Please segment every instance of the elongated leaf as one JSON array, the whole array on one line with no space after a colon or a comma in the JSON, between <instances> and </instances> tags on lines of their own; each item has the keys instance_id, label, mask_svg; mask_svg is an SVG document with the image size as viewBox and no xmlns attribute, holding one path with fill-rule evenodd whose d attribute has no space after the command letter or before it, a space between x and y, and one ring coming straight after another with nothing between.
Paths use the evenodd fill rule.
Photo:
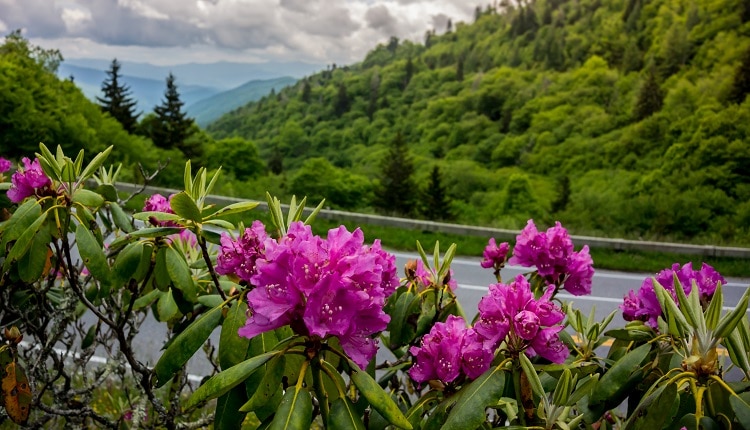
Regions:
<instances>
[{"instance_id":1,"label":"elongated leaf","mask_svg":"<svg viewBox=\"0 0 750 430\"><path fill-rule=\"evenodd\" d=\"M553 404L561 406L568 403L569 396L572 391L572 386L574 382L570 370L565 369L562 374L558 380L557 384L553 393Z\"/></svg>"},{"instance_id":2,"label":"elongated leaf","mask_svg":"<svg viewBox=\"0 0 750 430\"><path fill-rule=\"evenodd\" d=\"M241 383L246 379L256 370L265 363L279 353L275 351L256 356L251 358L213 376L197 389L191 396L186 403L184 407L186 409L208 400L219 397Z\"/></svg>"},{"instance_id":3,"label":"elongated leaf","mask_svg":"<svg viewBox=\"0 0 750 430\"><path fill-rule=\"evenodd\" d=\"M602 377L599 382L595 387L589 399L589 405L595 405L605 401L614 397L616 393L622 389L632 374L640 368L640 364L646 357L651 349L651 344L644 344L629 352L615 363Z\"/></svg>"},{"instance_id":4,"label":"elongated leaf","mask_svg":"<svg viewBox=\"0 0 750 430\"><path fill-rule=\"evenodd\" d=\"M723 295L721 286L721 282L717 282L716 289L708 306L705 312L705 317L707 329L711 330L715 330L716 326L717 326L721 316L723 303Z\"/></svg>"},{"instance_id":5,"label":"elongated leaf","mask_svg":"<svg viewBox=\"0 0 750 430\"><path fill-rule=\"evenodd\" d=\"M418 428L422 420L422 416L439 403L439 393L433 390L428 392L416 401L408 411L405 416L412 426L414 428Z\"/></svg>"},{"instance_id":6,"label":"elongated leaf","mask_svg":"<svg viewBox=\"0 0 750 430\"><path fill-rule=\"evenodd\" d=\"M22 367L15 362L12 362L4 368L4 374L1 385L5 409L11 420L17 424L25 424L29 416L32 399L32 394L27 377Z\"/></svg>"},{"instance_id":7,"label":"elongated leaf","mask_svg":"<svg viewBox=\"0 0 750 430\"><path fill-rule=\"evenodd\" d=\"M134 213L133 218L143 221L148 221L153 218L158 221L175 221L181 219L180 215L170 213L155 211L146 211L142 212Z\"/></svg>"},{"instance_id":8,"label":"elongated leaf","mask_svg":"<svg viewBox=\"0 0 750 430\"><path fill-rule=\"evenodd\" d=\"M109 206L112 216L114 222L117 227L124 232L129 233L134 230L130 220L122 208L118 204L114 202L110 202Z\"/></svg>"},{"instance_id":9,"label":"elongated leaf","mask_svg":"<svg viewBox=\"0 0 750 430\"><path fill-rule=\"evenodd\" d=\"M11 264L17 261L28 252L32 244L32 240L42 226L47 217L48 212L45 212L40 215L37 218L23 233L16 241L7 256L2 270L6 271L9 269Z\"/></svg>"},{"instance_id":10,"label":"elongated leaf","mask_svg":"<svg viewBox=\"0 0 750 430\"><path fill-rule=\"evenodd\" d=\"M285 359L284 355L278 355L269 361L266 365L265 372L262 379L258 385L255 391L247 402L241 406L241 411L246 412L254 411L266 405L270 400L274 398L276 394L281 388L281 383L285 368Z\"/></svg>"},{"instance_id":11,"label":"elongated leaf","mask_svg":"<svg viewBox=\"0 0 750 430\"><path fill-rule=\"evenodd\" d=\"M677 273L673 273L674 282L674 286L680 307L681 310L687 321L692 327L697 328L701 325L699 321L703 322L702 311L699 306L696 310L693 305L693 301L689 299L685 293L684 289L677 277ZM697 297L698 291L697 285L692 285L690 294L695 297Z\"/></svg>"},{"instance_id":12,"label":"elongated leaf","mask_svg":"<svg viewBox=\"0 0 750 430\"><path fill-rule=\"evenodd\" d=\"M139 238L149 238L162 237L179 233L184 229L175 227L155 227L151 228L146 228L134 231L119 237L109 244L111 249L117 248L127 243Z\"/></svg>"},{"instance_id":13,"label":"elongated leaf","mask_svg":"<svg viewBox=\"0 0 750 430\"><path fill-rule=\"evenodd\" d=\"M245 360L250 343L249 339L238 335L238 329L245 325L246 319L247 305L243 300L238 300L232 303L222 324L220 339L218 356L221 369L225 370Z\"/></svg>"},{"instance_id":14,"label":"elongated leaf","mask_svg":"<svg viewBox=\"0 0 750 430\"><path fill-rule=\"evenodd\" d=\"M539 397L543 397L546 395L538 375L534 369L533 365L525 354L520 354L519 359L521 366L529 382L534 393Z\"/></svg>"},{"instance_id":15,"label":"elongated leaf","mask_svg":"<svg viewBox=\"0 0 750 430\"><path fill-rule=\"evenodd\" d=\"M159 299L157 303L157 312L158 320L162 322L169 321L179 315L179 309L174 299L171 288L165 292L161 293Z\"/></svg>"},{"instance_id":16,"label":"elongated leaf","mask_svg":"<svg viewBox=\"0 0 750 430\"><path fill-rule=\"evenodd\" d=\"M750 428L750 405L738 396L734 395L730 397L730 404L735 414L737 421L746 429Z\"/></svg>"},{"instance_id":17,"label":"elongated leaf","mask_svg":"<svg viewBox=\"0 0 750 430\"><path fill-rule=\"evenodd\" d=\"M99 194L108 202L116 202L118 198L117 189L111 184L102 184L97 186L95 190Z\"/></svg>"},{"instance_id":18,"label":"elongated leaf","mask_svg":"<svg viewBox=\"0 0 750 430\"><path fill-rule=\"evenodd\" d=\"M412 429L411 425L393 400L367 372L363 371L352 361L348 360L349 365L352 370L351 379L363 397L368 401L370 405L392 424L403 429Z\"/></svg>"},{"instance_id":19,"label":"elongated leaf","mask_svg":"<svg viewBox=\"0 0 750 430\"><path fill-rule=\"evenodd\" d=\"M184 298L191 302L195 302L197 299L198 291L189 268L186 261L179 252L175 248L169 247L166 252L166 264L167 270L176 288L182 291Z\"/></svg>"},{"instance_id":20,"label":"elongated leaf","mask_svg":"<svg viewBox=\"0 0 750 430\"><path fill-rule=\"evenodd\" d=\"M0 248L5 250L7 245L10 241L15 240L22 235L25 231L42 213L40 204L34 199L29 199L16 209L11 217L2 227L2 243L0 243Z\"/></svg>"},{"instance_id":21,"label":"elongated leaf","mask_svg":"<svg viewBox=\"0 0 750 430\"><path fill-rule=\"evenodd\" d=\"M234 227L235 228L233 224L227 221L219 219L213 219L204 222L205 225L211 225L223 228L227 230L234 230Z\"/></svg>"},{"instance_id":22,"label":"elongated leaf","mask_svg":"<svg viewBox=\"0 0 750 430\"><path fill-rule=\"evenodd\" d=\"M205 342L221 321L223 307L219 306L210 310L191 324L171 342L169 346L160 358L153 370L156 377L156 386L159 387L165 384L186 363Z\"/></svg>"},{"instance_id":23,"label":"elongated leaf","mask_svg":"<svg viewBox=\"0 0 750 430\"><path fill-rule=\"evenodd\" d=\"M599 374L594 374L587 380L575 389L568 399L568 400L565 406L572 406L575 404L585 396L589 394L598 382L599 378Z\"/></svg>"},{"instance_id":24,"label":"elongated leaf","mask_svg":"<svg viewBox=\"0 0 750 430\"><path fill-rule=\"evenodd\" d=\"M672 407L677 397L677 388L675 384L668 384L659 388L646 398L642 400L626 424L624 430L647 430L660 429L664 428L666 424L672 421Z\"/></svg>"},{"instance_id":25,"label":"elongated leaf","mask_svg":"<svg viewBox=\"0 0 750 430\"><path fill-rule=\"evenodd\" d=\"M240 408L247 398L247 394L241 385L232 389L218 398L216 406L215 415L214 429L217 430L221 429L232 430L241 428L244 420L246 416L245 412L240 411Z\"/></svg>"},{"instance_id":26,"label":"elongated leaf","mask_svg":"<svg viewBox=\"0 0 750 430\"><path fill-rule=\"evenodd\" d=\"M88 268L89 272L97 279L103 282L109 282L111 274L102 246L95 238L91 231L83 225L79 225L76 231L76 240L79 252L83 260L84 265Z\"/></svg>"},{"instance_id":27,"label":"elongated leaf","mask_svg":"<svg viewBox=\"0 0 750 430\"><path fill-rule=\"evenodd\" d=\"M97 208L101 207L104 203L104 197L97 193L93 191L86 189L81 188L76 190L73 194L72 199L73 203L77 203L86 206L86 207Z\"/></svg>"},{"instance_id":28,"label":"elongated leaf","mask_svg":"<svg viewBox=\"0 0 750 430\"><path fill-rule=\"evenodd\" d=\"M162 292L157 289L155 289L144 295L138 298L135 302L133 308L135 310L139 310L144 308L150 305L161 296Z\"/></svg>"},{"instance_id":29,"label":"elongated leaf","mask_svg":"<svg viewBox=\"0 0 750 430\"><path fill-rule=\"evenodd\" d=\"M655 293L663 311L667 318L667 322L669 325L670 333L676 336L684 336L685 333L690 330L690 325L687 320L674 301L670 292L667 291L656 279L652 277Z\"/></svg>"},{"instance_id":30,"label":"elongated leaf","mask_svg":"<svg viewBox=\"0 0 750 430\"><path fill-rule=\"evenodd\" d=\"M333 403L330 412L328 423L328 428L332 430L365 430L364 424L358 413L355 411L354 406L347 396L337 398Z\"/></svg>"},{"instance_id":31,"label":"elongated leaf","mask_svg":"<svg viewBox=\"0 0 750 430\"><path fill-rule=\"evenodd\" d=\"M185 192L180 192L172 197L170 200L170 205L175 214L187 219L197 222L202 222L202 217L201 212L193 199Z\"/></svg>"},{"instance_id":32,"label":"elongated leaf","mask_svg":"<svg viewBox=\"0 0 750 430\"><path fill-rule=\"evenodd\" d=\"M113 149L113 145L111 145L103 151L96 155L92 161L88 164L80 176L79 181L84 181L91 177L102 165Z\"/></svg>"},{"instance_id":33,"label":"elongated leaf","mask_svg":"<svg viewBox=\"0 0 750 430\"><path fill-rule=\"evenodd\" d=\"M722 318L717 325L714 334L715 338L723 338L729 335L730 332L736 328L739 323L746 314L748 303L748 294L750 294L750 288L746 289L741 299L734 309Z\"/></svg>"},{"instance_id":34,"label":"elongated leaf","mask_svg":"<svg viewBox=\"0 0 750 430\"><path fill-rule=\"evenodd\" d=\"M242 213L251 210L255 208L259 205L259 202L243 201L245 202L240 202L231 204L204 218L207 220L233 214Z\"/></svg>"},{"instance_id":35,"label":"elongated leaf","mask_svg":"<svg viewBox=\"0 0 750 430\"><path fill-rule=\"evenodd\" d=\"M284 395L278 410L268 430L309 430L312 419L312 399L306 388L294 386L289 388Z\"/></svg>"},{"instance_id":36,"label":"elongated leaf","mask_svg":"<svg viewBox=\"0 0 750 430\"><path fill-rule=\"evenodd\" d=\"M744 375L750 375L750 362L748 359L748 351L744 346L741 337L739 327L730 333L730 335L724 338L724 343L727 348L731 361L746 373Z\"/></svg>"},{"instance_id":37,"label":"elongated leaf","mask_svg":"<svg viewBox=\"0 0 750 430\"><path fill-rule=\"evenodd\" d=\"M122 285L128 282L137 270L140 264L144 248L142 243L133 243L126 246L118 255L114 263L112 271L114 277L115 285Z\"/></svg>"},{"instance_id":38,"label":"elongated leaf","mask_svg":"<svg viewBox=\"0 0 750 430\"><path fill-rule=\"evenodd\" d=\"M463 394L450 412L443 428L447 430L454 429L460 430L465 429L474 429L478 427L486 420L485 409L492 404L497 402L502 396L505 385L505 371L497 365L462 389Z\"/></svg>"},{"instance_id":39,"label":"elongated leaf","mask_svg":"<svg viewBox=\"0 0 750 430\"><path fill-rule=\"evenodd\" d=\"M38 234L33 237L30 249L19 261L18 267L19 275L24 282L31 283L38 280L44 273L47 262L51 254L50 253L49 243L51 238L47 228L41 228Z\"/></svg>"},{"instance_id":40,"label":"elongated leaf","mask_svg":"<svg viewBox=\"0 0 750 430\"><path fill-rule=\"evenodd\" d=\"M404 343L408 342L412 339L409 333L405 333L404 323L406 322L408 311L413 303L418 297L409 291L404 291L398 298L395 305L395 309L391 320L388 325L388 331L390 335L390 345L391 349L397 348Z\"/></svg>"}]
</instances>

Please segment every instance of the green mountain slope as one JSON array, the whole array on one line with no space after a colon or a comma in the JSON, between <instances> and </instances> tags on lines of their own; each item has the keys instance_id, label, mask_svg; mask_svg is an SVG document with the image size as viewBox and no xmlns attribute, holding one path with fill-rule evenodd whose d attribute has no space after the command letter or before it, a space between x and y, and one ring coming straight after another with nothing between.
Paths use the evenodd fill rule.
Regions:
<instances>
[{"instance_id":1,"label":"green mountain slope","mask_svg":"<svg viewBox=\"0 0 750 430\"><path fill-rule=\"evenodd\" d=\"M222 115L248 103L257 100L273 91L277 91L296 82L296 79L289 77L280 77L280 78L261 80L251 80L240 86L211 96L197 101L191 104L187 104L186 110L190 116L194 118L197 124L204 127Z\"/></svg>"},{"instance_id":2,"label":"green mountain slope","mask_svg":"<svg viewBox=\"0 0 750 430\"><path fill-rule=\"evenodd\" d=\"M223 116L208 129L216 137L238 135L257 142L263 156L282 167L292 179L310 157L324 157L336 168L375 187L386 145L400 132L416 158L416 181L425 185L433 165L441 166L457 221L519 228L529 216L548 223L558 219L577 232L618 236L750 244L750 102L744 102L750 80L750 7L747 0L542 0L517 8L479 10L475 24L461 24L443 35L427 34L424 45L392 39L390 44L377 46L360 64L321 72L285 90Z\"/></svg>"}]
</instances>

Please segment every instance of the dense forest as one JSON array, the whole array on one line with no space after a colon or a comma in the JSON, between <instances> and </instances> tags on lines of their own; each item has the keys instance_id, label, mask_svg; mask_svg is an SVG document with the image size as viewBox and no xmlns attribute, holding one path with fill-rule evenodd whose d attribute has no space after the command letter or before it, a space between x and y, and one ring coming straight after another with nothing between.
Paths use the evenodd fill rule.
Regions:
<instances>
[{"instance_id":1,"label":"dense forest","mask_svg":"<svg viewBox=\"0 0 750 430\"><path fill-rule=\"evenodd\" d=\"M750 2L743 0L542 0L477 8L475 22L426 32L423 45L394 38L370 51L361 63L343 67L334 65L280 92L236 110L207 127L214 138L237 136L256 142L271 174L264 181L281 184L287 192L328 197L331 206L370 210L380 206L378 196L397 145L405 146L406 170L411 169L412 193L400 194L413 208L380 207L384 212L427 214L460 222L518 228L529 218L561 221L579 233L720 243L750 243L750 104L744 100L750 86ZM431 184L443 186L445 209L429 207L434 199L426 191Z\"/></svg>"},{"instance_id":2,"label":"dense forest","mask_svg":"<svg viewBox=\"0 0 750 430\"><path fill-rule=\"evenodd\" d=\"M422 44L396 38L375 47L357 65L334 65L224 116L203 130L184 114L175 77L167 77L164 101L151 112L129 112L125 120L103 100L89 101L70 80L60 80L53 74L62 59L60 52L34 47L14 31L0 47L0 153L15 159L33 153L40 141L71 153L83 147L90 154L112 144L115 148L111 158L126 165L121 179L135 181L165 165L155 184L179 185L184 160L213 169L223 166L224 174L217 193L262 199L266 190L279 196L306 195L315 201L325 197L330 207L520 229L529 217L547 224L558 219L578 234L750 245L750 101L750 0L542 0L496 4L476 8L475 21L427 31ZM127 106L127 88L113 86L111 70L101 89L119 90Z\"/></svg>"}]
</instances>

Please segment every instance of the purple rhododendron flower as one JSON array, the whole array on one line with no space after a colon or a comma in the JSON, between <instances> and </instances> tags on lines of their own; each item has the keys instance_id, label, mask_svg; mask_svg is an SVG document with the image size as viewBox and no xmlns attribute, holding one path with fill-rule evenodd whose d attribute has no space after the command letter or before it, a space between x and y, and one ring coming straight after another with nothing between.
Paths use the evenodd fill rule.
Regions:
<instances>
[{"instance_id":1,"label":"purple rhododendron flower","mask_svg":"<svg viewBox=\"0 0 750 430\"><path fill-rule=\"evenodd\" d=\"M390 319L382 310L387 297L394 292L399 282L396 274L395 257L383 251L378 240L371 246L364 245L364 236L360 229L350 232L343 226L330 230L326 239L313 235L310 227L300 222L290 224L287 234L277 241L267 238L262 242L263 252L259 241L265 234L256 223L243 244L241 239L236 245L222 240L222 249L226 246L226 269L255 257L255 268L246 267L247 272L254 270L248 281L257 287L248 293L249 317L245 326L238 331L240 335L249 338L288 324L298 334L324 339L333 336L338 338L343 349L360 367L365 367L377 350L377 341L372 336L385 329Z\"/></svg>"},{"instance_id":2,"label":"purple rhododendron flower","mask_svg":"<svg viewBox=\"0 0 750 430\"><path fill-rule=\"evenodd\" d=\"M726 280L711 266L703 263L700 270L693 270L691 261L680 267L679 263L674 263L671 268L660 271L654 278L660 285L670 292L678 305L675 287L675 278L685 293L691 294L693 282L698 286L701 304L706 308L719 284L726 284ZM663 313L655 292L652 278L646 278L637 293L631 289L619 308L623 311L623 318L628 321L641 320L654 329L658 328L658 317Z\"/></svg>"},{"instance_id":3,"label":"purple rhododendron flower","mask_svg":"<svg viewBox=\"0 0 750 430\"><path fill-rule=\"evenodd\" d=\"M479 317L473 328L485 339L485 345L494 351L504 340L511 354L517 354L525 351L529 356L539 355L556 363L562 363L570 352L559 340L558 332L562 329L561 323L565 316L562 310L550 300L555 290L555 286L549 286L545 292L538 300L533 297L530 284L523 275L519 275L509 284L494 284L489 286L489 294L484 296L478 304Z\"/></svg>"},{"instance_id":4,"label":"purple rhododendron flower","mask_svg":"<svg viewBox=\"0 0 750 430\"><path fill-rule=\"evenodd\" d=\"M39 160L35 158L32 163L29 159L25 157L22 159L23 167L14 173L11 178L12 183L11 188L7 191L7 195L11 202L18 203L22 202L26 198L35 195L39 190L50 186L51 182L50 178L46 176L41 167Z\"/></svg>"},{"instance_id":5,"label":"purple rhododendron flower","mask_svg":"<svg viewBox=\"0 0 750 430\"><path fill-rule=\"evenodd\" d=\"M265 248L264 243L268 238L265 227L261 221L255 220L251 227L246 229L237 240L233 240L227 233L222 233L220 242L221 246L217 258L216 272L221 275L234 274L246 282L250 283L253 275L257 273L256 268L256 261L264 256Z\"/></svg>"},{"instance_id":6,"label":"purple rhododendron flower","mask_svg":"<svg viewBox=\"0 0 750 430\"><path fill-rule=\"evenodd\" d=\"M545 232L539 232L532 220L528 220L527 225L517 237L512 257L507 261L511 264L516 264L527 267L536 267L538 273L549 283L565 289L573 295L579 295L590 294L594 269L587 245L579 252L575 252L572 241L566 229L558 222Z\"/></svg>"},{"instance_id":7,"label":"purple rhododendron flower","mask_svg":"<svg viewBox=\"0 0 750 430\"><path fill-rule=\"evenodd\" d=\"M2 173L6 172L10 170L12 166L12 162L2 157L0 157L0 173Z\"/></svg>"},{"instance_id":8,"label":"purple rhododendron flower","mask_svg":"<svg viewBox=\"0 0 750 430\"><path fill-rule=\"evenodd\" d=\"M495 238L490 238L483 252L483 259L480 265L484 268L492 268L499 269L503 267L510 247L508 242L504 242L499 245L496 244Z\"/></svg>"},{"instance_id":9,"label":"purple rhododendron flower","mask_svg":"<svg viewBox=\"0 0 750 430\"><path fill-rule=\"evenodd\" d=\"M171 195L168 199L162 195L157 193L149 197L145 202L143 210L145 212L161 212L170 214L174 214L170 204L171 199L173 195ZM164 221L160 222L153 219L152 218L151 223L158 226L176 226L177 224L172 221Z\"/></svg>"},{"instance_id":10,"label":"purple rhododendron flower","mask_svg":"<svg viewBox=\"0 0 750 430\"><path fill-rule=\"evenodd\" d=\"M462 374L471 379L475 379L489 368L493 357L492 351L484 346L482 337L477 334L473 329L467 327L463 318L450 314L445 322L436 323L428 334L423 337L419 347L412 346L409 351L414 357L414 363L409 372L411 378L420 383L432 380L439 380L446 384L450 384L459 378Z\"/></svg>"}]
</instances>

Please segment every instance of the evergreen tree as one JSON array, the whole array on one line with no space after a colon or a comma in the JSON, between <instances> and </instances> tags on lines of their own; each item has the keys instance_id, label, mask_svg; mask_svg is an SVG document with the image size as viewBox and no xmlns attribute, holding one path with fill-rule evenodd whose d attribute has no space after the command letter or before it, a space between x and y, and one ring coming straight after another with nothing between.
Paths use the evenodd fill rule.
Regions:
<instances>
[{"instance_id":1,"label":"evergreen tree","mask_svg":"<svg viewBox=\"0 0 750 430\"><path fill-rule=\"evenodd\" d=\"M657 75L653 67L650 67L646 79L640 89L633 115L637 121L642 120L661 110L663 103L664 93L659 84L657 79Z\"/></svg>"},{"instance_id":2,"label":"evergreen tree","mask_svg":"<svg viewBox=\"0 0 750 430\"><path fill-rule=\"evenodd\" d=\"M745 100L747 94L750 93L750 48L748 48L744 54L740 66L736 69L733 82L732 88L728 97L730 102L740 104Z\"/></svg>"},{"instance_id":3,"label":"evergreen tree","mask_svg":"<svg viewBox=\"0 0 750 430\"><path fill-rule=\"evenodd\" d=\"M306 79L303 79L303 85L301 93L301 100L305 103L309 103L311 98L311 87L308 78L304 78Z\"/></svg>"},{"instance_id":4,"label":"evergreen tree","mask_svg":"<svg viewBox=\"0 0 750 430\"><path fill-rule=\"evenodd\" d=\"M121 76L119 72L121 67L120 63L114 58L107 73L108 78L102 83L101 90L104 96L96 98L103 112L107 112L120 123L127 132L132 134L135 130L137 125L137 119L140 113L136 114L135 111L136 102L131 97L130 90L128 86L120 82Z\"/></svg>"},{"instance_id":5,"label":"evergreen tree","mask_svg":"<svg viewBox=\"0 0 750 430\"><path fill-rule=\"evenodd\" d=\"M350 101L347 92L346 87L344 83L340 83L335 104L334 109L336 116L340 117L349 110L350 106Z\"/></svg>"},{"instance_id":6,"label":"evergreen tree","mask_svg":"<svg viewBox=\"0 0 750 430\"><path fill-rule=\"evenodd\" d=\"M405 90L414 74L414 65L411 57L409 57L406 64L405 69L405 75L402 89Z\"/></svg>"},{"instance_id":7,"label":"evergreen tree","mask_svg":"<svg viewBox=\"0 0 750 430\"><path fill-rule=\"evenodd\" d=\"M391 142L388 153L381 163L380 185L375 191L375 207L386 213L392 214L409 215L414 212L415 197L417 190L412 177L414 169L413 161L401 133L397 134Z\"/></svg>"},{"instance_id":8,"label":"evergreen tree","mask_svg":"<svg viewBox=\"0 0 750 430\"><path fill-rule=\"evenodd\" d=\"M458 60L457 62L456 71L456 77L457 81L462 82L464 78L464 60L462 55Z\"/></svg>"},{"instance_id":9,"label":"evergreen tree","mask_svg":"<svg viewBox=\"0 0 750 430\"><path fill-rule=\"evenodd\" d=\"M175 83L175 77L170 73L166 80L166 88L162 104L155 107L154 112L156 116L153 124L151 125L150 136L155 145L162 148L179 148L187 157L192 158L200 155L200 149L189 143L188 139L195 131L193 127L194 122L192 118L188 118L186 113L182 109L184 102L181 101L180 96Z\"/></svg>"},{"instance_id":10,"label":"evergreen tree","mask_svg":"<svg viewBox=\"0 0 750 430\"><path fill-rule=\"evenodd\" d=\"M423 216L430 220L451 220L453 217L450 206L450 202L445 187L442 182L442 175L438 166L434 165L427 188L423 191L423 195L421 211Z\"/></svg>"}]
</instances>

